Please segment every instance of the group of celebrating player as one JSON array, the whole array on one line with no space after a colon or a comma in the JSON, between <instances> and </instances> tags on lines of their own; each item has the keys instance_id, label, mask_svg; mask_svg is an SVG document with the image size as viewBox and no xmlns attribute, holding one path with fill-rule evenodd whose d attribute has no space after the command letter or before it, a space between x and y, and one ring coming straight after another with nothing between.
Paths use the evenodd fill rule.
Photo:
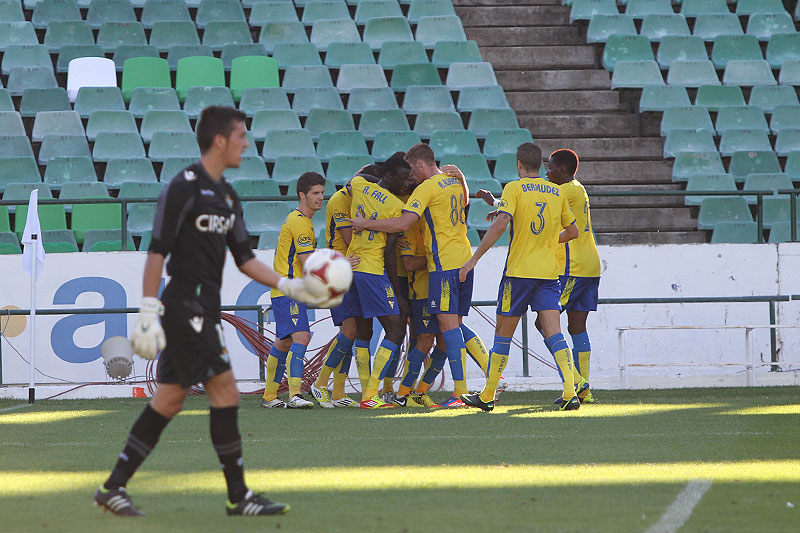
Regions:
<instances>
[{"instance_id":1,"label":"group of celebrating player","mask_svg":"<svg viewBox=\"0 0 800 533\"><path fill-rule=\"evenodd\" d=\"M469 194L463 174L454 166L437 167L433 150L421 143L379 165L365 167L329 200L325 245L348 255L354 268L352 288L342 297L317 297L308 290L300 274L306 257L317 247L311 217L322 205L325 179L317 173L305 173L297 180L298 207L287 217L280 234L273 269L254 257L238 196L222 175L227 168L238 167L248 144L244 113L230 107L212 106L202 111L196 129L201 158L174 177L159 198L143 279L143 298L130 341L136 354L149 360L159 357L156 392L133 425L113 471L94 494L93 503L119 516L142 516L127 494L126 485L156 445L167 424L180 412L192 385L202 382L210 402L210 435L227 484L227 515L268 515L288 512L290 507L252 492L244 481L241 438L238 427L239 394L222 335L220 319L220 284L228 248L242 274L272 288L272 303L277 323L277 339L269 356L263 407L309 408L313 405L300 394L304 355L310 336L305 305L329 308L340 329L311 392L322 407L389 408L399 406L434 407L427 391L447 358L456 387L443 407L470 405L491 412L499 379L508 361L511 338L519 320L528 307L538 312L537 325L558 365L565 391L556 402L563 411L593 401L588 382L590 346L586 330L586 314L596 309L600 264L591 228L588 198L582 185L574 178L579 159L571 150L558 150L548 158L546 179L538 176L543 154L537 146L527 142L517 149L518 181L507 184L500 200L481 190L476 196L497 207L491 226L473 255L466 233L466 210ZM478 337L461 322L471 308L474 266L511 222L508 254L498 293L497 326L491 354ZM464 370L467 351L488 377L481 393L468 393ZM363 395L358 404L343 393L353 346ZM401 385L395 393L392 380L410 315L411 340ZM384 337L370 366L369 344L374 316L384 328ZM559 312L566 309L573 342L572 354L560 330ZM288 362L289 402L276 398ZM170 281L159 296L165 261ZM326 387L334 372L333 398ZM430 364L417 383L426 357ZM381 379L384 383L383 398L378 394Z\"/></svg>"}]
</instances>

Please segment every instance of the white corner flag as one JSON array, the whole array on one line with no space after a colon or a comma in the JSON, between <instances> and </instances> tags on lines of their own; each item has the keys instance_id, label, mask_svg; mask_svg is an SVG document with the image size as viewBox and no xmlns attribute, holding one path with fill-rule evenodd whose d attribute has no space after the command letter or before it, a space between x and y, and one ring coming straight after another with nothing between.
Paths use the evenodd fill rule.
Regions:
<instances>
[{"instance_id":1,"label":"white corner flag","mask_svg":"<svg viewBox=\"0 0 800 533\"><path fill-rule=\"evenodd\" d=\"M31 192L28 208L26 223L21 241L24 247L23 254L23 270L30 275L35 272L35 276L37 280L43 269L45 257L45 252L42 241L41 229L38 214L38 189L34 188ZM33 263L34 253L37 263L34 269ZM32 235L36 236L35 240Z\"/></svg>"}]
</instances>

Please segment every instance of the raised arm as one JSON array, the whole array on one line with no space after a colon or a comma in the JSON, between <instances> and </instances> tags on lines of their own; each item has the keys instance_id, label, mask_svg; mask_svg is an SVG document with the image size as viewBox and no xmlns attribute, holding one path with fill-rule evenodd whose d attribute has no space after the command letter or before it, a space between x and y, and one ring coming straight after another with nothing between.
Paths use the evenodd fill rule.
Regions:
<instances>
[{"instance_id":1,"label":"raised arm","mask_svg":"<svg viewBox=\"0 0 800 533\"><path fill-rule=\"evenodd\" d=\"M500 212L485 234L480 244L472 256L461 268L459 274L460 281L465 281L468 274L474 268L478 261L500 237L506 229L511 217L508 213Z\"/></svg>"},{"instance_id":2,"label":"raised arm","mask_svg":"<svg viewBox=\"0 0 800 533\"><path fill-rule=\"evenodd\" d=\"M363 217L359 214L356 218L349 219L355 232L364 230L364 229L389 233L401 233L409 230L419 218L415 213L404 211L400 217L396 217L376 220L370 220Z\"/></svg>"}]
</instances>

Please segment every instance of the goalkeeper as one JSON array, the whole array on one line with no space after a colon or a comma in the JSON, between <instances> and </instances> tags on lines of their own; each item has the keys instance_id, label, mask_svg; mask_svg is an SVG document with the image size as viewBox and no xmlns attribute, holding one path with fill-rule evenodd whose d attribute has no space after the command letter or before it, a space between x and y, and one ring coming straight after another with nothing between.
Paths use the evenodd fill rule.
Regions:
<instances>
[{"instance_id":1,"label":"goalkeeper","mask_svg":"<svg viewBox=\"0 0 800 533\"><path fill-rule=\"evenodd\" d=\"M271 501L249 490L243 476L241 437L237 426L239 395L220 327L220 286L227 247L231 252L240 271L256 281L280 290L291 298L318 306L332 304L310 295L302 280L285 278L254 257L237 195L223 177L225 168L240 166L242 153L248 147L244 114L232 108L213 106L203 110L197 125L197 136L202 158L175 176L160 196L143 276L143 299L131 339L135 353L152 361L162 349L157 371L158 384L153 398L133 425L123 450L110 476L95 492L94 503L117 515L136 516L144 514L132 503L126 491L126 484L155 446L168 422L180 412L190 387L199 381L204 384L210 403L210 435L226 480L228 496L227 515L258 515L281 514L290 510L288 505ZM164 263L168 255L167 273L172 278L162 294L163 305L157 298Z\"/></svg>"}]
</instances>

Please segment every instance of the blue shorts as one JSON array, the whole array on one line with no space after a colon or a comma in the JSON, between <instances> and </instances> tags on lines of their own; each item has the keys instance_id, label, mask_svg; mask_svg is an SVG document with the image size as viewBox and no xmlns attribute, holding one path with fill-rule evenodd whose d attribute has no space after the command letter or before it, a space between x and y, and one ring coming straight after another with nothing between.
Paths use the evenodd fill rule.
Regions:
<instances>
[{"instance_id":1,"label":"blue shorts","mask_svg":"<svg viewBox=\"0 0 800 533\"><path fill-rule=\"evenodd\" d=\"M428 308L428 299L413 299L409 301L410 313L415 334L438 334L440 331L437 318L429 313Z\"/></svg>"},{"instance_id":2,"label":"blue shorts","mask_svg":"<svg viewBox=\"0 0 800 533\"><path fill-rule=\"evenodd\" d=\"M346 316L346 310L344 306L344 298L343 303L330 309L330 313L335 326L341 326L345 319L349 317Z\"/></svg>"},{"instance_id":3,"label":"blue shorts","mask_svg":"<svg viewBox=\"0 0 800 533\"><path fill-rule=\"evenodd\" d=\"M445 271L434 271L429 273L429 286L428 307L430 314L457 314L461 316L467 316L472 302L474 271L470 271L464 283L459 282L459 268Z\"/></svg>"},{"instance_id":4,"label":"blue shorts","mask_svg":"<svg viewBox=\"0 0 800 533\"><path fill-rule=\"evenodd\" d=\"M598 292L600 277L584 277L562 276L559 279L561 286L561 293L560 304L563 310L570 311L596 311L598 303Z\"/></svg>"},{"instance_id":5,"label":"blue shorts","mask_svg":"<svg viewBox=\"0 0 800 533\"><path fill-rule=\"evenodd\" d=\"M528 307L533 311L552 310L561 311L559 300L561 293L559 280L508 277L504 276L501 280L498 295L497 315L520 317L526 313Z\"/></svg>"},{"instance_id":6,"label":"blue shorts","mask_svg":"<svg viewBox=\"0 0 800 533\"><path fill-rule=\"evenodd\" d=\"M400 315L399 308L393 287L387 275L381 275L358 272L354 272L352 284L345 296L342 305L344 309L344 318L355 317L371 318L381 316Z\"/></svg>"},{"instance_id":7,"label":"blue shorts","mask_svg":"<svg viewBox=\"0 0 800 533\"><path fill-rule=\"evenodd\" d=\"M310 329L306 304L291 299L285 296L272 298L272 305L276 326L276 338L283 339L296 332L308 332Z\"/></svg>"}]
</instances>

